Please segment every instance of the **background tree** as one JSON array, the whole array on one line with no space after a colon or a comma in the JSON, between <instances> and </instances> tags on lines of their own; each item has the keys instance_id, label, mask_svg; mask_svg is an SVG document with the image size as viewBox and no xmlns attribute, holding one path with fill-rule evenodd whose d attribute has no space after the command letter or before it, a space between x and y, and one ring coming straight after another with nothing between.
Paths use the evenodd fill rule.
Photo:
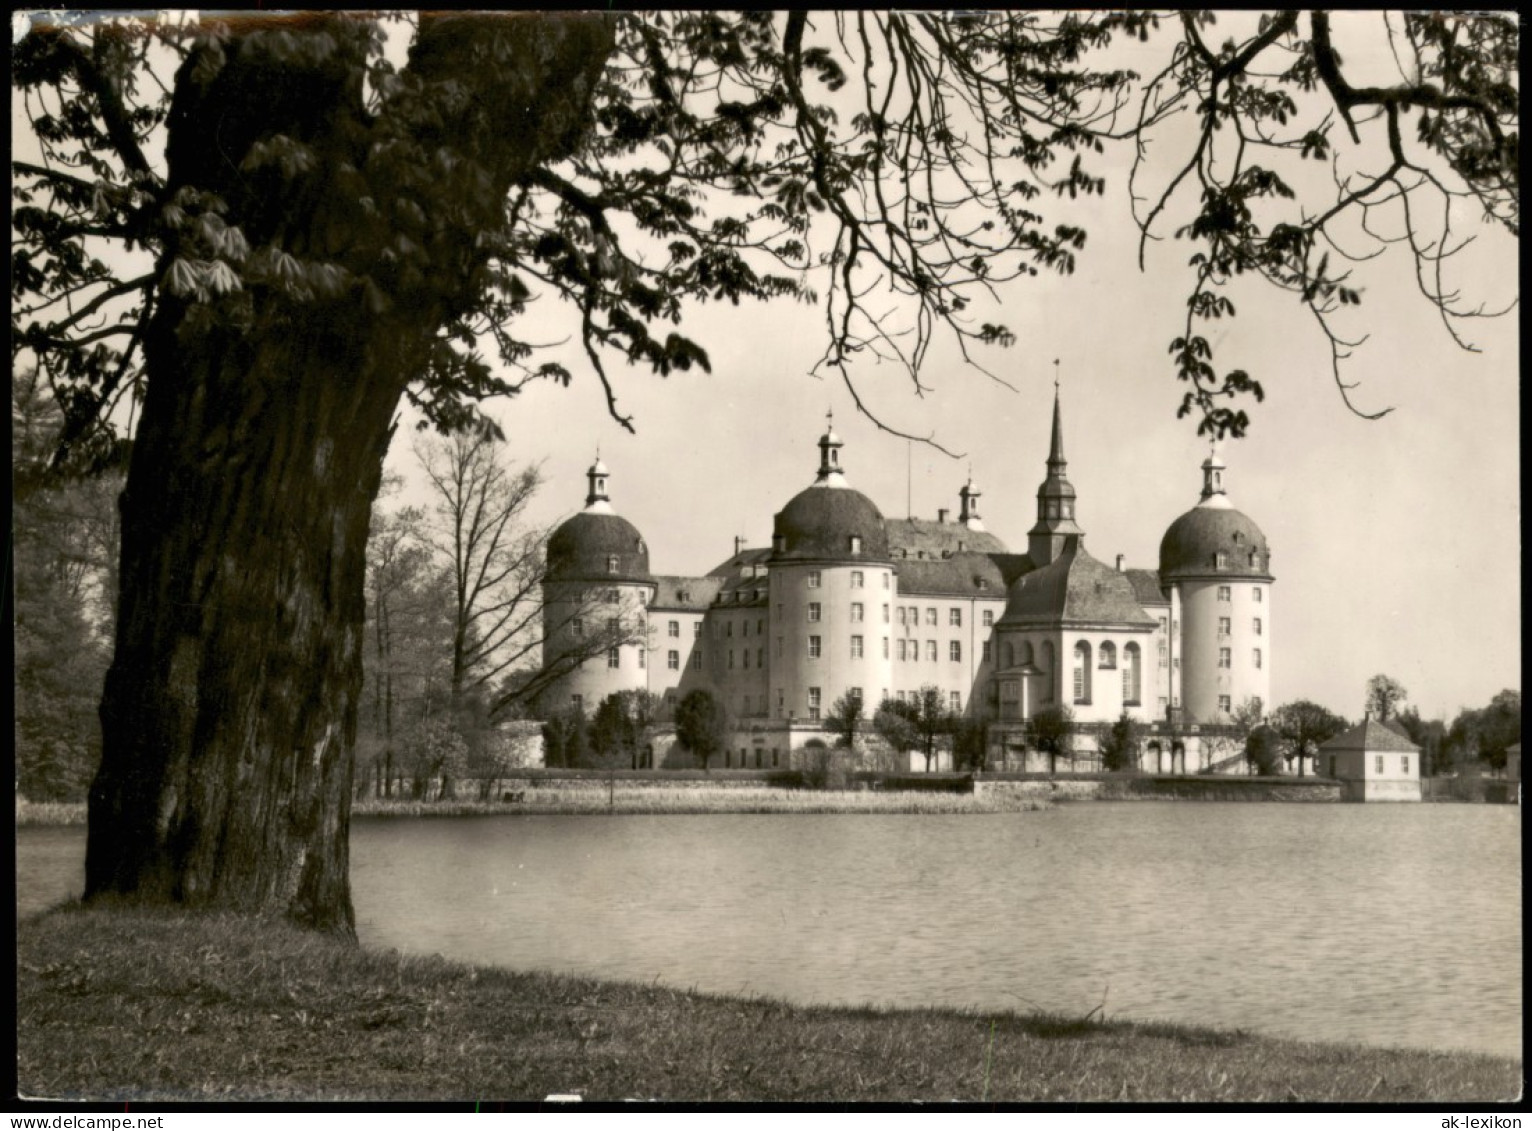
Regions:
<instances>
[{"instance_id":1,"label":"background tree","mask_svg":"<svg viewBox=\"0 0 1532 1131\"><path fill-rule=\"evenodd\" d=\"M730 725L724 705L706 688L695 688L682 697L675 710L676 739L701 762L704 771L708 770L710 760L721 752L727 744Z\"/></svg>"},{"instance_id":2,"label":"background tree","mask_svg":"<svg viewBox=\"0 0 1532 1131\"><path fill-rule=\"evenodd\" d=\"M1428 777L1449 772L1452 767L1451 755L1444 751L1444 743L1447 733L1447 725L1443 719L1423 720L1414 705L1401 710L1395 720L1413 742L1421 748L1422 774Z\"/></svg>"},{"instance_id":3,"label":"background tree","mask_svg":"<svg viewBox=\"0 0 1532 1131\"><path fill-rule=\"evenodd\" d=\"M652 736L651 729L658 720L660 705L659 698L643 690L628 690L611 693L603 699L592 716L588 734L591 763L594 768L617 768L640 769L641 754Z\"/></svg>"},{"instance_id":4,"label":"background tree","mask_svg":"<svg viewBox=\"0 0 1532 1131\"><path fill-rule=\"evenodd\" d=\"M541 732L544 742L544 764L549 767L574 767L586 764L588 757L588 723L582 709L578 707L571 707L562 712L552 714L542 723Z\"/></svg>"},{"instance_id":5,"label":"background tree","mask_svg":"<svg viewBox=\"0 0 1532 1131\"><path fill-rule=\"evenodd\" d=\"M917 746L920 740L920 734L916 719L918 708L906 702L892 699L884 699L872 719L873 729L891 749L897 757L900 771L908 771L908 753Z\"/></svg>"},{"instance_id":6,"label":"background tree","mask_svg":"<svg viewBox=\"0 0 1532 1131\"><path fill-rule=\"evenodd\" d=\"M918 747L925 756L925 772L931 772L933 760L937 754L941 740L952 734L956 723L956 718L948 705L946 695L934 685L925 685L917 693L910 716L915 728Z\"/></svg>"},{"instance_id":7,"label":"background tree","mask_svg":"<svg viewBox=\"0 0 1532 1131\"><path fill-rule=\"evenodd\" d=\"M1521 740L1521 697L1519 691L1507 689L1495 695L1485 708L1465 709L1455 718L1448 732L1447 744L1460 764L1467 764L1476 760L1497 772L1504 771L1507 747Z\"/></svg>"},{"instance_id":8,"label":"background tree","mask_svg":"<svg viewBox=\"0 0 1532 1131\"><path fill-rule=\"evenodd\" d=\"M1456 242L1451 230L1415 238L1421 198L1471 207L1489 230L1517 230L1516 21L1432 14L1404 17L1400 83L1357 87L1331 43L1329 16L1280 13L1208 45L1210 14L1168 23L1165 67L1141 87L1107 55L1114 37L1159 34L1152 15L696 13L673 15L420 16L404 67L388 62L377 18L324 13L242 27L224 18L53 25L16 43L11 72L36 152L13 163L13 344L36 363L65 414L53 469L124 459L115 405L140 396L124 494L119 621L103 699L103 763L92 790L85 891L257 909L348 932L347 827L359 695L367 521L401 397L449 432L477 418L477 401L571 372L536 358L517 320L536 293L566 299L577 340L616 412L606 364L615 357L665 373L708 364L705 349L672 328L690 302L813 296L826 309L826 368L851 383L851 361L886 357L915 385L933 333L950 332L964 350L1015 336L973 310L998 304L997 286L1044 271L1071 273L1087 235L1066 203L1045 217L1046 199L1098 196L1105 184L1092 167L1110 140L1131 138L1145 157L1159 125L1194 107L1201 140L1141 220L1147 240L1164 221L1194 242L1192 294L1173 358L1207 429L1239 432L1247 421L1219 398L1260 388L1242 369L1219 375L1193 320L1234 313L1219 285L1238 274L1297 294L1334 342L1329 303L1353 306L1360 293L1329 268L1325 246L1370 209L1399 212L1428 297L1446 317L1477 313L1432 271ZM1260 156L1328 157L1333 113L1384 172L1301 196ZM308 752L297 774L276 773L296 749Z\"/></svg>"},{"instance_id":9,"label":"background tree","mask_svg":"<svg viewBox=\"0 0 1532 1131\"><path fill-rule=\"evenodd\" d=\"M1408 692L1400 681L1381 673L1371 678L1367 683L1364 712L1381 722L1396 716L1408 698Z\"/></svg>"},{"instance_id":10,"label":"background tree","mask_svg":"<svg viewBox=\"0 0 1532 1131\"><path fill-rule=\"evenodd\" d=\"M1049 773L1056 773L1059 758L1072 759L1075 724L1072 712L1068 706L1061 704L1049 704L1037 710L1030 721L1031 737L1037 749L1047 754L1049 761Z\"/></svg>"},{"instance_id":11,"label":"background tree","mask_svg":"<svg viewBox=\"0 0 1532 1131\"><path fill-rule=\"evenodd\" d=\"M1319 745L1346 730L1349 725L1346 720L1318 704L1307 700L1297 700L1276 708L1269 717L1269 723L1286 746L1288 760L1297 759L1299 776L1304 776L1303 756L1315 754Z\"/></svg>"},{"instance_id":12,"label":"background tree","mask_svg":"<svg viewBox=\"0 0 1532 1131\"><path fill-rule=\"evenodd\" d=\"M1246 758L1252 773L1259 776L1271 776L1278 773L1281 762L1280 737L1275 728L1269 725L1258 725L1251 730L1245 741Z\"/></svg>"},{"instance_id":13,"label":"background tree","mask_svg":"<svg viewBox=\"0 0 1532 1131\"><path fill-rule=\"evenodd\" d=\"M865 722L862 696L849 690L833 702L823 721L824 729L835 736L834 747L841 749L853 749L857 735L862 731Z\"/></svg>"},{"instance_id":14,"label":"background tree","mask_svg":"<svg viewBox=\"0 0 1532 1131\"><path fill-rule=\"evenodd\" d=\"M1124 711L1103 736L1101 750L1103 769L1112 772L1137 769L1139 749L1144 731L1143 726Z\"/></svg>"},{"instance_id":15,"label":"background tree","mask_svg":"<svg viewBox=\"0 0 1532 1131\"><path fill-rule=\"evenodd\" d=\"M547 532L526 526L525 510L542 484L538 466L516 469L507 461L501 439L483 428L459 430L445 438L422 438L414 449L432 492L432 521L424 526L424 537L446 569L451 587L451 622L450 689L455 704L470 692L485 696L498 680L524 658L540 655L543 642L541 589Z\"/></svg>"},{"instance_id":16,"label":"background tree","mask_svg":"<svg viewBox=\"0 0 1532 1131\"><path fill-rule=\"evenodd\" d=\"M984 772L987 768L990 731L990 724L988 718L971 716L958 719L953 732L953 751L955 768L976 772Z\"/></svg>"}]
</instances>

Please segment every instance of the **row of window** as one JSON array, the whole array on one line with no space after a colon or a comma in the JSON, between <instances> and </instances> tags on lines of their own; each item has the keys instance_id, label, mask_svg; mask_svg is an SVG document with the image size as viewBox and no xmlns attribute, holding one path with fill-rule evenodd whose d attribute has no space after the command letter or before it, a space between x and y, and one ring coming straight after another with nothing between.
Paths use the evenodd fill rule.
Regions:
<instances>
[{"instance_id":1,"label":"row of window","mask_svg":"<svg viewBox=\"0 0 1532 1131\"><path fill-rule=\"evenodd\" d=\"M1228 617L1219 617L1218 632L1220 636L1230 636L1232 629L1232 619ZM1263 634L1263 623L1262 618L1252 618L1252 626L1253 634L1259 636Z\"/></svg>"},{"instance_id":2,"label":"row of window","mask_svg":"<svg viewBox=\"0 0 1532 1131\"><path fill-rule=\"evenodd\" d=\"M1222 585L1217 588L1217 599L1221 602L1228 602L1232 600L1232 586ZM1255 585L1251 590L1251 598L1254 603L1263 603L1263 588ZM1219 568L1224 568L1224 564L1220 563ZM1162 630L1163 628L1163 617L1162 619Z\"/></svg>"},{"instance_id":3,"label":"row of window","mask_svg":"<svg viewBox=\"0 0 1532 1131\"><path fill-rule=\"evenodd\" d=\"M865 571L859 570L852 570L849 575L849 588L859 589L865 587ZM807 588L820 588L822 584L822 572L817 570L808 571L806 582ZM891 575L885 572L880 575L882 579L882 588L891 589ZM857 544L855 552L860 552L860 539L852 538Z\"/></svg>"},{"instance_id":4,"label":"row of window","mask_svg":"<svg viewBox=\"0 0 1532 1131\"><path fill-rule=\"evenodd\" d=\"M1224 669L1232 668L1232 648L1224 647L1219 649L1218 667ZM1253 667L1260 670L1263 665L1263 656L1262 649L1256 647L1252 652Z\"/></svg>"},{"instance_id":5,"label":"row of window","mask_svg":"<svg viewBox=\"0 0 1532 1131\"><path fill-rule=\"evenodd\" d=\"M809 687L808 692L808 711L810 720L820 720L823 702L823 693L821 687ZM895 690L892 697L898 702L921 703L921 692L915 691ZM948 693L948 706L952 712L961 712L962 708L961 692L953 690ZM860 701L864 698L861 687L853 687L847 689L847 696ZM778 689L778 716L783 715L785 702L783 692ZM885 702L890 699L889 689L884 689L881 696ZM748 706L750 697L746 696L745 701Z\"/></svg>"}]
</instances>

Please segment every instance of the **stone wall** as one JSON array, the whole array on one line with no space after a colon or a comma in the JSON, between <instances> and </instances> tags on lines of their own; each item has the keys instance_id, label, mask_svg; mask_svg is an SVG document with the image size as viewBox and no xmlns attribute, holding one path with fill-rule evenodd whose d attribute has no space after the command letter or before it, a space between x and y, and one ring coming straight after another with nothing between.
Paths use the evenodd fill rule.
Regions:
<instances>
[{"instance_id":1,"label":"stone wall","mask_svg":"<svg viewBox=\"0 0 1532 1131\"><path fill-rule=\"evenodd\" d=\"M1003 795L1053 800L1151 800L1337 802L1341 800L1341 784L1330 780L1210 776L1206 777L1014 777L980 774L975 777L975 794Z\"/></svg>"}]
</instances>

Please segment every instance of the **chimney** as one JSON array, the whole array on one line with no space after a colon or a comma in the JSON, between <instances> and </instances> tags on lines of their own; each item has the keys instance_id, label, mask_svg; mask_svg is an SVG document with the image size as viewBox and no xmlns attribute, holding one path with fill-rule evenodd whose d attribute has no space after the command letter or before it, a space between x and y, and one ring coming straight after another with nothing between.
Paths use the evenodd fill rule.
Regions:
<instances>
[{"instance_id":1,"label":"chimney","mask_svg":"<svg viewBox=\"0 0 1532 1131\"><path fill-rule=\"evenodd\" d=\"M734 554L737 556L741 551L745 540L740 536L734 536Z\"/></svg>"},{"instance_id":2,"label":"chimney","mask_svg":"<svg viewBox=\"0 0 1532 1131\"><path fill-rule=\"evenodd\" d=\"M948 521L948 517L950 512L948 508L939 508L937 520L939 524L946 524Z\"/></svg>"},{"instance_id":3,"label":"chimney","mask_svg":"<svg viewBox=\"0 0 1532 1131\"><path fill-rule=\"evenodd\" d=\"M1116 557L1116 569L1119 573L1124 571L1125 555L1119 553Z\"/></svg>"}]
</instances>

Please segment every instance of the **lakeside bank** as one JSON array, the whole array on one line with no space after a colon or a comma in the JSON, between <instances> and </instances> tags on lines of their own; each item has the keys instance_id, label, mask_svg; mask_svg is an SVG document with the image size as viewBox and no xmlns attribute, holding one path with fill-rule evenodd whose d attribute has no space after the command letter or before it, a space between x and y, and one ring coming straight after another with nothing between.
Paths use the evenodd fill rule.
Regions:
<instances>
[{"instance_id":1,"label":"lakeside bank","mask_svg":"<svg viewBox=\"0 0 1532 1131\"><path fill-rule=\"evenodd\" d=\"M578 1094L588 1100L904 1102L1490 1102L1516 1099L1523 1079L1519 1061L1475 1054L1303 1042L1169 1024L1114 1022L1092 1011L1080 1017L958 1010L801 1007L774 1000L713 996L659 987L505 970L369 950L292 927L229 915L74 905L20 922L18 938L18 1076L23 1094L36 1097L149 1101L178 1099L539 1100L550 1094Z\"/></svg>"}]
</instances>

